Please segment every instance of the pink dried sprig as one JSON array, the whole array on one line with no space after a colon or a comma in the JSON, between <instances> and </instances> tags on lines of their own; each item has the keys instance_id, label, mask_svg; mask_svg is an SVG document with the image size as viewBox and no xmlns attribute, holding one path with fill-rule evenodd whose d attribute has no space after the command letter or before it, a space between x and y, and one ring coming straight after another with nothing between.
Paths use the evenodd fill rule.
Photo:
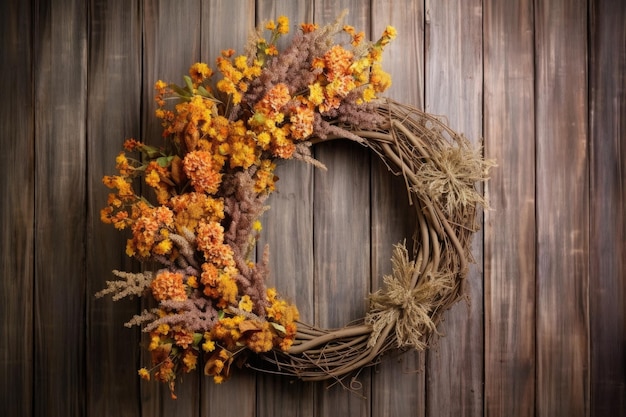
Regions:
<instances>
[{"instance_id":1,"label":"pink dried sprig","mask_svg":"<svg viewBox=\"0 0 626 417\"><path fill-rule=\"evenodd\" d=\"M250 263L249 255L255 242L250 240L253 224L266 209L265 202L267 195L254 192L254 181L251 174L255 171L248 170L236 174L231 178L225 180L225 191L229 194L224 200L224 211L229 215L229 223L224 235L224 242L230 246L233 252L233 258L239 273L236 278L240 293L249 295L254 304L254 313L264 316L264 309L267 304L265 297L265 282L269 272L267 265L268 257L264 257L260 263Z\"/></svg>"},{"instance_id":2,"label":"pink dried sprig","mask_svg":"<svg viewBox=\"0 0 626 417\"><path fill-rule=\"evenodd\" d=\"M196 257L196 250L194 245L196 239L192 232L187 230L184 236L174 233L169 233L168 238L178 247L180 256L178 258L179 262L184 263L183 267L191 266L197 270L201 269Z\"/></svg>"},{"instance_id":3,"label":"pink dried sprig","mask_svg":"<svg viewBox=\"0 0 626 417\"><path fill-rule=\"evenodd\" d=\"M112 300L117 301L123 298L135 296L141 297L150 285L154 277L153 273L149 271L141 273L131 273L117 270L113 270L113 274L123 279L120 280L110 281L106 281L106 288L96 293L95 295L98 299L109 294L114 294Z\"/></svg>"},{"instance_id":4,"label":"pink dried sprig","mask_svg":"<svg viewBox=\"0 0 626 417\"><path fill-rule=\"evenodd\" d=\"M208 331L217 323L218 317L218 313L211 301L197 293L187 300L181 301L167 300L161 301L160 305L161 309L174 312L174 314L169 314L154 320L143 329L144 332L149 332L154 330L163 324L167 324L171 326L180 326L188 330L195 332L201 332Z\"/></svg>"},{"instance_id":5,"label":"pink dried sprig","mask_svg":"<svg viewBox=\"0 0 626 417\"><path fill-rule=\"evenodd\" d=\"M153 259L165 267L171 272L180 273L184 276L192 276L199 277L201 274L198 268L188 264L184 258L177 258L173 261L165 255L153 255Z\"/></svg>"}]
</instances>

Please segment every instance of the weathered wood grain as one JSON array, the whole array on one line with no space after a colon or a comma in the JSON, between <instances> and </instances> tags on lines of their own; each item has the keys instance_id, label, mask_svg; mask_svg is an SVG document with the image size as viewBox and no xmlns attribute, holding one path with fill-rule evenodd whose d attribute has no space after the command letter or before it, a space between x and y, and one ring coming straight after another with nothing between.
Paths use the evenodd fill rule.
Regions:
<instances>
[{"instance_id":1,"label":"weathered wood grain","mask_svg":"<svg viewBox=\"0 0 626 417\"><path fill-rule=\"evenodd\" d=\"M619 1L600 0L591 2L590 9L589 69L590 179L589 285L590 293L589 307L591 355L590 360L590 415L626 416L626 282L626 185L625 181L626 157L626 56L624 50L626 43L626 4Z\"/></svg>"},{"instance_id":2,"label":"weathered wood grain","mask_svg":"<svg viewBox=\"0 0 626 417\"><path fill-rule=\"evenodd\" d=\"M584 416L589 414L589 318L588 314L589 256L589 199L587 116L587 7L585 1L540 1L535 4L536 129L537 135L536 153L537 255L537 306L536 325L537 361L536 416L560 415Z\"/></svg>"},{"instance_id":3,"label":"weathered wood grain","mask_svg":"<svg viewBox=\"0 0 626 417\"><path fill-rule=\"evenodd\" d=\"M437 1L426 4L425 93L425 110L431 113L444 115L453 129L464 134L474 145L478 145L482 137L482 98L483 94L482 75L482 1L455 2L451 1ZM472 252L477 263L470 266L466 286L469 302L459 302L444 316L440 330L444 335L435 348L427 353L427 416L452 415L483 415L483 313L482 250L482 232L475 234Z\"/></svg>"},{"instance_id":4,"label":"weathered wood grain","mask_svg":"<svg viewBox=\"0 0 626 417\"><path fill-rule=\"evenodd\" d=\"M357 144L336 142L331 144L320 144L315 150L315 156L329 168L326 172L316 170L314 178L314 220L315 320L318 325L329 328L345 326L349 321L364 317L367 307L366 298L370 290L371 269L370 264L370 154ZM369 416L370 378L368 369L358 375L358 383L351 387L356 393L345 390L339 383L328 388L319 383L316 392L316 414L324 415ZM314 21L321 25L333 22L345 8L349 11L344 23L370 34L370 5L356 0L326 1L315 2ZM345 382L349 386L351 381L349 377Z\"/></svg>"},{"instance_id":5,"label":"weathered wood grain","mask_svg":"<svg viewBox=\"0 0 626 417\"><path fill-rule=\"evenodd\" d=\"M372 17L372 32L370 38L377 39L389 24L397 28L398 36L386 49L383 55L383 67L392 76L392 87L383 94L400 102L423 108L424 78L424 4L420 2L386 1L376 0L372 2L372 10L376 10ZM386 166L374 155L371 171L372 249L371 257L372 267L372 291L382 287L382 277L391 273L391 259L392 247L405 239L410 248L415 228L415 210L409 204L405 183L403 179L392 175ZM426 354L410 351L397 356L392 354L376 367L372 375L371 416L423 416L425 412L426 397L424 363Z\"/></svg>"},{"instance_id":6,"label":"weathered wood grain","mask_svg":"<svg viewBox=\"0 0 626 417\"><path fill-rule=\"evenodd\" d=\"M254 1L250 0L240 1L229 1L213 0L201 2L201 58L215 70L215 60L223 49L233 48L238 55L244 53L244 48L250 32L254 27ZM211 377L206 377L200 372L201 395L200 402L201 415L246 416L255 416L256 402L256 375L246 370L235 369L231 378L222 385L216 385Z\"/></svg>"},{"instance_id":7,"label":"weathered wood grain","mask_svg":"<svg viewBox=\"0 0 626 417\"><path fill-rule=\"evenodd\" d=\"M625 242L624 185L626 97L625 4L617 0L509 2L505 0L401 2L396 0L295 2L263 0L105 1L14 1L0 3L0 47L2 51L0 88L6 94L0 108L2 198L0 205L2 240L0 295L0 402L6 415L88 416L319 415L626 416ZM113 170L113 157L127 135L159 144L161 128L154 117L153 84L158 79L180 83L190 64L201 59L212 65L221 48L241 49L254 23L284 13L292 19L292 31L300 20L331 21L346 7L350 12L346 21L376 38L387 23L398 27L398 37L387 50L384 63L395 79L389 95L448 117L451 125L477 143L484 132L487 156L499 160L487 190L495 211L486 213L483 299L481 233L474 243L475 264L468 279L471 305L460 304L447 313L438 347L424 355L408 353L358 375L363 386L354 394L335 385L296 383L243 370L219 387L200 373L185 377L175 402L164 385L139 381L135 369L148 361L136 332L121 325L137 305L92 299L114 267L127 267L122 235L99 223L98 211L106 196L99 177ZM404 236L406 203L396 191L402 188L379 161L357 145L339 141L316 149L317 157L330 167L327 173L291 161L278 167L279 189L264 220L264 242L271 244L272 284L298 304L305 319L326 326L340 326L365 314L367 294L389 268L389 245Z\"/></svg>"},{"instance_id":8,"label":"weathered wood grain","mask_svg":"<svg viewBox=\"0 0 626 417\"><path fill-rule=\"evenodd\" d=\"M144 142L155 145L162 144L161 126L154 114L156 107L154 100L154 83L160 79L167 82L182 84L184 75L188 74L189 67L200 59L202 2L198 0L189 0L173 2L165 0L145 1L143 6L144 22L143 66L142 81L142 134ZM175 387L178 400L172 402L167 384L141 382L141 411L143 416L197 416L200 412L200 377L197 372L185 376L184 380ZM150 362L149 354L142 349L142 361L146 364Z\"/></svg>"},{"instance_id":9,"label":"weathered wood grain","mask_svg":"<svg viewBox=\"0 0 626 417\"><path fill-rule=\"evenodd\" d=\"M364 317L366 310L366 297L370 290L370 240L369 171L370 155L367 150L353 143L341 141L318 145L315 156L328 167L328 171L316 174L314 194L315 308L318 325L328 328L343 327L351 321ZM357 392L351 393L339 384L327 388L325 384L319 384L316 403L320 408L319 413L327 416L333 409L342 415L363 415L369 411L364 398L369 397L369 373L366 369L356 377L355 384L349 376L343 384Z\"/></svg>"},{"instance_id":10,"label":"weathered wood grain","mask_svg":"<svg viewBox=\"0 0 626 417\"><path fill-rule=\"evenodd\" d=\"M201 59L202 25L202 2L198 0L187 0L172 2L165 0L146 0L143 6L143 14L144 32L142 88L143 94L142 123L142 136L153 143L161 143L161 126L154 114L156 107L154 100L154 83L159 80L179 84L183 84L183 76L187 74L190 66Z\"/></svg>"},{"instance_id":11,"label":"weathered wood grain","mask_svg":"<svg viewBox=\"0 0 626 417\"><path fill-rule=\"evenodd\" d=\"M372 14L370 39L377 40L388 25L395 27L397 31L397 37L387 46L383 55L383 68L392 75L392 83L389 89L382 94L401 102L423 108L424 104L424 21L425 17L424 4L420 2L408 2L400 0L372 0L371 8L376 12Z\"/></svg>"},{"instance_id":12,"label":"weathered wood grain","mask_svg":"<svg viewBox=\"0 0 626 417\"><path fill-rule=\"evenodd\" d=\"M500 1L484 2L484 86L485 152L488 158L496 159L498 167L493 170L486 189L492 210L486 211L485 232L485 297L485 416L534 416L535 394L535 328L528 323L535 323L535 139L533 10L531 1L521 2L514 8Z\"/></svg>"},{"instance_id":13,"label":"weathered wood grain","mask_svg":"<svg viewBox=\"0 0 626 417\"><path fill-rule=\"evenodd\" d=\"M0 155L0 186L2 198L0 202L0 231L1 235L0 270L0 376L0 402L6 415L29 416L33 411L33 299L34 272L33 268L34 244L34 192L35 188L34 161L34 80L32 67L33 59L32 43L33 29L31 25L33 11L31 2L1 2L0 7L0 49L3 55L0 61L0 90L8 99L0 101L0 140L2 144Z\"/></svg>"},{"instance_id":14,"label":"weathered wood grain","mask_svg":"<svg viewBox=\"0 0 626 417\"><path fill-rule=\"evenodd\" d=\"M265 244L269 245L270 261L270 275L268 285L277 288L284 298L296 303L303 321L312 323L314 318L313 302L314 276L313 251L313 178L315 168L311 165L298 161L285 161L278 164L276 174L279 178L276 192L266 201L270 208L263 216L263 225L262 238L259 242L258 257L262 254ZM303 382L279 376L259 375L257 391L257 415L279 416L312 416L315 408L314 388L315 384ZM265 21L284 15L290 18L290 33L280 45L284 46L285 42L298 32L300 22L313 22L313 2L302 2L266 0L257 2L256 16L258 25Z\"/></svg>"},{"instance_id":15,"label":"weathered wood grain","mask_svg":"<svg viewBox=\"0 0 626 417\"><path fill-rule=\"evenodd\" d=\"M137 268L124 253L127 235L100 221L100 209L106 205L107 190L102 183L102 176L115 174L115 159L125 138L140 138L141 80L141 52L142 12L139 2L92 0L89 5L90 43L88 53L87 151L88 211L87 231L91 244L87 246L86 268L88 277L87 290L88 321L86 378L89 395L87 414L93 416L136 416L140 414L138 369L145 365L138 362L140 346L140 330L123 328L122 324L139 312L140 306L137 300L113 302L110 297L95 300L93 294L106 287L106 281L114 279L111 269L128 270Z\"/></svg>"},{"instance_id":16,"label":"weathered wood grain","mask_svg":"<svg viewBox=\"0 0 626 417\"><path fill-rule=\"evenodd\" d=\"M215 70L216 58L220 56L221 51L231 48L235 50L237 55L246 53L244 49L251 33L255 30L255 0L228 1L220 0L201 1L201 43L200 47L201 53L201 59Z\"/></svg>"},{"instance_id":17,"label":"weathered wood grain","mask_svg":"<svg viewBox=\"0 0 626 417\"><path fill-rule=\"evenodd\" d=\"M86 157L87 23L87 9L85 1L51 1L47 2L35 2L34 53L35 61L34 96L36 107L34 152L35 156L35 210L34 214L35 238L34 326L33 335L34 415L64 416L85 414L85 267Z\"/></svg>"}]
</instances>

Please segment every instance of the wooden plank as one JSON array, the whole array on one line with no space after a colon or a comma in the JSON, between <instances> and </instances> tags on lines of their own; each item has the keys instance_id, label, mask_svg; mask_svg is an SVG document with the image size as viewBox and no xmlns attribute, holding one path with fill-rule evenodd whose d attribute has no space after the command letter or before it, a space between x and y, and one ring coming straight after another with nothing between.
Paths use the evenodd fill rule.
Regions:
<instances>
[{"instance_id":1,"label":"wooden plank","mask_svg":"<svg viewBox=\"0 0 626 417\"><path fill-rule=\"evenodd\" d=\"M253 0L239 1L231 1L214 0L201 3L201 58L215 70L215 60L223 49L235 49L237 55L244 53L244 48L249 35L254 28L254 16L255 8ZM212 377L200 376L201 390L200 407L201 415L247 416L254 416L256 404L256 375L245 369L236 369L230 379L221 385L214 384Z\"/></svg>"},{"instance_id":2,"label":"wooden plank","mask_svg":"<svg viewBox=\"0 0 626 417\"><path fill-rule=\"evenodd\" d=\"M185 0L174 2L163 0L145 0L143 9L144 29L144 39L143 58L144 64L142 88L143 92L142 134L146 140L155 143L161 143L161 126L154 114L156 107L154 100L154 83L160 79L167 82L182 84L184 75L188 74L189 67L201 59L202 25L201 0Z\"/></svg>"},{"instance_id":3,"label":"wooden plank","mask_svg":"<svg viewBox=\"0 0 626 417\"><path fill-rule=\"evenodd\" d=\"M366 299L370 289L370 242L369 229L370 217L369 194L369 169L370 155L368 151L357 144L341 141L318 145L315 156L328 167L328 171L315 175L314 203L315 299L315 309L318 325L327 328L342 327L354 320L364 317L366 310ZM369 397L369 370L364 370L356 377L353 384L350 376L344 383L345 387L338 383L329 387L325 384L318 384L316 392L316 404L321 408L317 411L322 415L330 415L332 410L337 410L338 415L368 415L369 407L365 399ZM357 392L352 393L344 388L349 388Z\"/></svg>"},{"instance_id":4,"label":"wooden plank","mask_svg":"<svg viewBox=\"0 0 626 417\"><path fill-rule=\"evenodd\" d=\"M95 300L92 295L106 287L106 281L114 279L111 269L130 270L138 267L124 254L127 235L100 221L100 209L105 207L108 191L102 183L102 176L115 174L115 159L125 138L140 138L141 80L141 46L142 18L140 4L133 2L92 0L89 6L90 14L89 24L90 30L87 116L88 162L88 218L87 231L91 243L87 248L87 291L88 321L87 358L88 416L136 416L140 414L138 369L143 365L138 360L140 348L140 332L139 328L127 329L122 325L141 310L137 300L113 302L110 297Z\"/></svg>"},{"instance_id":5,"label":"wooden plank","mask_svg":"<svg viewBox=\"0 0 626 417\"><path fill-rule=\"evenodd\" d=\"M589 415L589 331L588 302L589 234L588 230L589 202L587 115L587 6L585 1L541 1L535 3L535 36L537 164L537 330L536 416L558 415L579 416Z\"/></svg>"},{"instance_id":6,"label":"wooden plank","mask_svg":"<svg viewBox=\"0 0 626 417\"><path fill-rule=\"evenodd\" d=\"M397 28L398 36L386 49L383 55L383 67L392 76L392 85L385 95L403 103L423 108L424 76L424 6L422 2L383 1L374 0L371 8L377 12L372 16L372 39L377 39L389 24ZM393 245L404 241L411 242L416 225L414 208L409 205L404 179L392 175L384 164L375 156L371 174L372 227L372 290L381 289L383 276L391 273L391 255ZM425 416L425 375L424 368L425 354L411 350L398 356L392 354L376 367L372 375L371 408L371 416Z\"/></svg>"},{"instance_id":7,"label":"wooden plank","mask_svg":"<svg viewBox=\"0 0 626 417\"><path fill-rule=\"evenodd\" d=\"M0 329L0 387L0 401L6 415L27 416L33 414L33 300L32 291L34 283L33 257L34 253L34 121L32 27L32 4L28 2L1 2L0 7L0 48L3 52L3 58L0 63L0 90L10 98L0 103L0 139L3 150L0 154L0 170L2 197L0 204L0 228L2 249L0 256L0 314L3 323Z\"/></svg>"},{"instance_id":8,"label":"wooden plank","mask_svg":"<svg viewBox=\"0 0 626 417\"><path fill-rule=\"evenodd\" d=\"M259 256L265 244L269 245L271 275L267 286L275 286L285 298L296 303L302 320L310 323L314 320L313 300L313 177L315 168L300 161L279 162L276 172L278 177L277 190L267 201L271 209L264 214L262 237L259 243ZM257 416L312 416L315 407L314 384L308 383L282 376L260 375L258 379L257 394ZM290 34L278 45L286 46L289 40L300 31L299 23L313 21L313 2L294 2L290 0L257 0L257 26L264 21L284 15L290 18Z\"/></svg>"},{"instance_id":9,"label":"wooden plank","mask_svg":"<svg viewBox=\"0 0 626 417\"><path fill-rule=\"evenodd\" d=\"M535 339L534 326L528 324L535 322L535 184L533 2L525 0L512 9L506 1L492 0L484 3L484 92L485 148L488 157L496 160L499 166L493 170L487 188L492 210L486 212L485 233L485 416L534 416L535 390Z\"/></svg>"},{"instance_id":10,"label":"wooden plank","mask_svg":"<svg viewBox=\"0 0 626 417\"><path fill-rule=\"evenodd\" d=\"M315 150L316 157L327 167L327 171L315 171L314 209L315 293L315 321L322 327L341 327L353 320L364 316L366 309L365 298L370 290L370 238L369 234L370 220L370 194L369 190L370 164L369 152L364 148L351 142L335 141L334 143L320 144ZM314 21L320 25L332 23L344 9L349 10L344 22L370 34L370 6L356 0L327 1L317 1L314 8ZM329 408L327 414L331 411L340 414L345 405L340 408ZM335 390L329 390L328 395Z\"/></svg>"},{"instance_id":11,"label":"wooden plank","mask_svg":"<svg viewBox=\"0 0 626 417\"><path fill-rule=\"evenodd\" d=\"M62 416L81 415L85 410L85 272L86 142L87 32L87 4L83 1L35 2L34 52L36 117L35 122L35 221L34 345L34 390L33 407L34 415Z\"/></svg>"},{"instance_id":12,"label":"wooden plank","mask_svg":"<svg viewBox=\"0 0 626 417\"><path fill-rule=\"evenodd\" d=\"M626 273L626 185L624 181L626 162L625 130L626 110L626 55L623 51L626 40L626 3L618 1L599 0L591 2L590 11L589 73L590 138L590 228L589 263L591 361L590 377L591 415L626 416L626 340L626 284L624 280ZM615 53L620 44L623 53Z\"/></svg>"},{"instance_id":13,"label":"wooden plank","mask_svg":"<svg viewBox=\"0 0 626 417\"><path fill-rule=\"evenodd\" d=\"M201 59L216 71L215 63L222 50L234 48L237 55L244 54L244 50L250 35L255 29L255 0L241 0L236 2L221 0L202 1L201 42Z\"/></svg>"},{"instance_id":14,"label":"wooden plank","mask_svg":"<svg viewBox=\"0 0 626 417\"><path fill-rule=\"evenodd\" d=\"M370 284L371 271L370 264L370 156L366 149L352 143L337 142L319 145L315 150L315 156L328 167L328 172L315 170L314 185L314 214L315 322L322 327L341 327L356 319L364 317L367 307L366 298L371 289ZM316 387L316 413L322 415L369 416L370 378L368 369L357 375L357 384L352 384L350 377L344 383L356 393L345 390L339 383L327 388L325 383ZM337 1L323 0L315 3L314 21L321 25L332 23L345 8L350 12L344 22L370 34L370 5L356 0L345 0Z\"/></svg>"},{"instance_id":15,"label":"wooden plank","mask_svg":"<svg viewBox=\"0 0 626 417\"><path fill-rule=\"evenodd\" d=\"M201 0L189 0L173 2L165 0L145 1L143 9L144 19L143 71L142 78L142 134L144 142L152 144L161 144L162 140L160 123L153 114L156 108L154 100L154 83L158 80L182 84L184 75L188 74L189 67L200 59L201 31ZM197 416L200 412L200 388L199 375L191 372L176 388L177 401L171 400L168 386L154 382L141 384L141 411L143 416ZM144 349L142 361L147 364L150 359L148 353Z\"/></svg>"},{"instance_id":16,"label":"wooden plank","mask_svg":"<svg viewBox=\"0 0 626 417\"><path fill-rule=\"evenodd\" d=\"M425 108L427 112L446 116L452 128L462 133L477 146L482 136L482 1L473 0L464 2L442 1L426 2ZM450 415L482 415L483 403L483 322L482 245L482 232L475 234L472 252L477 263L471 266L467 278L467 294L470 299L469 303L461 302L452 307L446 315L440 329L445 336L438 343L436 350L429 351L427 359L427 416Z\"/></svg>"},{"instance_id":17,"label":"wooden plank","mask_svg":"<svg viewBox=\"0 0 626 417\"><path fill-rule=\"evenodd\" d=\"M386 48L383 55L383 68L392 75L392 85L383 95L404 103L412 105L423 109L424 101L424 4L417 2L407 2L400 0L372 0L372 9L377 11L372 15L372 26L370 36L371 40L377 40L389 24L397 29L397 37Z\"/></svg>"}]
</instances>

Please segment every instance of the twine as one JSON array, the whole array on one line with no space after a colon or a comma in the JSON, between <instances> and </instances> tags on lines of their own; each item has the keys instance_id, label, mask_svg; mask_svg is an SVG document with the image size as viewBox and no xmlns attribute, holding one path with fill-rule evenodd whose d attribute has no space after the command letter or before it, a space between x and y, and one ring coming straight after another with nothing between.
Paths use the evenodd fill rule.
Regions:
<instances>
[{"instance_id":1,"label":"twine","mask_svg":"<svg viewBox=\"0 0 626 417\"><path fill-rule=\"evenodd\" d=\"M370 309L365 318L365 323L372 325L372 332L368 341L368 347L375 346L383 329L393 322L395 328L396 342L396 347L401 349L410 347L419 350L425 349L427 344L422 337L430 332L436 332L436 325L430 314L436 309L442 293L453 289L453 276L449 274L433 274L430 270L420 273L418 262L409 260L408 251L405 243L394 246L392 258L392 275L383 276L385 287L370 295Z\"/></svg>"}]
</instances>

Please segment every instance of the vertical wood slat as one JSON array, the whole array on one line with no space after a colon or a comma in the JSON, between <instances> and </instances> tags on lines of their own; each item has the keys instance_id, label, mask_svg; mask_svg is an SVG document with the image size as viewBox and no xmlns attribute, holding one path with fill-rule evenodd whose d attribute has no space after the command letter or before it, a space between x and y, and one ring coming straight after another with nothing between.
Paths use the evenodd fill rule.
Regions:
<instances>
[{"instance_id":1,"label":"vertical wood slat","mask_svg":"<svg viewBox=\"0 0 626 417\"><path fill-rule=\"evenodd\" d=\"M100 221L99 210L105 206L108 192L101 180L103 175L115 174L115 157L121 151L124 138L140 138L142 4L123 0L111 1L92 0L89 5L89 25L90 29L88 93L87 155L88 195L88 237L91 243L87 248L87 269L88 341L86 374L89 397L87 416L136 416L140 414L138 368L144 365L139 363L140 349L140 332L138 328L127 329L121 325L140 310L137 299L114 302L110 297L94 300L94 293L106 287L106 281L114 279L111 269L129 270L136 267L125 254L125 244L127 235Z\"/></svg>"},{"instance_id":2,"label":"vertical wood slat","mask_svg":"<svg viewBox=\"0 0 626 417\"><path fill-rule=\"evenodd\" d=\"M237 1L229 1L214 0L201 2L201 59L216 71L215 60L223 49L235 49L237 55L244 53L244 48L249 34L254 27L254 18L255 8L253 0ZM199 368L201 389L200 406L201 415L242 416L255 416L256 400L256 376L244 369L234 369L230 379L221 385L216 385L210 377L205 377Z\"/></svg>"},{"instance_id":3,"label":"vertical wood slat","mask_svg":"<svg viewBox=\"0 0 626 417\"><path fill-rule=\"evenodd\" d=\"M424 6L422 2L385 1L373 0L372 5L373 14L371 39L376 40L389 24L397 29L398 36L386 49L383 55L383 68L390 73L393 86L383 94L400 102L423 108L424 78ZM415 227L415 210L409 203L404 181L401 176L393 176L385 165L374 154L371 174L372 246L372 291L383 286L382 277L391 273L391 256L393 245L400 243L405 239L410 249ZM376 367L373 373L370 406L372 416L424 416L426 399L424 366L425 354L412 350L396 356L392 354Z\"/></svg>"},{"instance_id":4,"label":"vertical wood slat","mask_svg":"<svg viewBox=\"0 0 626 417\"><path fill-rule=\"evenodd\" d=\"M85 383L85 279L84 274L85 244L85 222L86 88L87 12L85 1L53 1L49 2L35 2L35 97L36 109L35 130L35 221L34 344L34 415L60 416L83 415L85 411L84 387Z\"/></svg>"},{"instance_id":5,"label":"vertical wood slat","mask_svg":"<svg viewBox=\"0 0 626 417\"><path fill-rule=\"evenodd\" d=\"M453 129L462 133L477 147L482 136L482 1L475 0L465 2L443 1L426 2L425 107L426 112L444 115ZM470 301L457 303L445 315L440 329L444 336L427 355L427 416L450 415L483 415L483 313L482 304L483 294L482 271L482 231L475 235L472 250L476 263L472 265L466 278L466 290Z\"/></svg>"},{"instance_id":6,"label":"vertical wood slat","mask_svg":"<svg viewBox=\"0 0 626 417\"><path fill-rule=\"evenodd\" d=\"M587 89L586 28L587 6L585 1L538 1L535 10L536 70L537 194L537 323L537 397L536 416L559 415L584 416L589 414L589 364L588 269L589 265L588 236L589 192L587 142Z\"/></svg>"},{"instance_id":7,"label":"vertical wood slat","mask_svg":"<svg viewBox=\"0 0 626 417\"><path fill-rule=\"evenodd\" d=\"M188 0L172 2L165 0L145 0L143 7L144 19L143 69L142 80L142 138L144 142L154 145L162 144L161 125L155 116L154 83L160 79L166 82L181 85L183 81L183 75L187 74L189 67L200 59L201 32L201 0ZM176 393L178 400L172 402L167 384L150 383L142 382L140 386L141 390L141 407L142 415L149 417L176 415L182 417L200 415L200 382L198 373L190 373L176 385ZM142 349L142 362L146 365L150 363L149 353Z\"/></svg>"},{"instance_id":8,"label":"vertical wood slat","mask_svg":"<svg viewBox=\"0 0 626 417\"><path fill-rule=\"evenodd\" d=\"M280 161L275 172L279 179L276 184L277 189L269 198L267 203L270 208L263 216L263 227L262 236L257 249L258 257L262 256L265 244L269 245L270 263L270 276L267 285L278 289L279 293L298 307L301 319L306 322L312 322L314 317L313 302L313 178L315 167L301 161ZM315 407L314 384L274 375L259 375L257 390L257 416L313 416ZM279 46L284 47L287 42L300 31L299 24L313 21L313 2L296 2L289 0L257 0L256 24L284 15L290 18L290 32Z\"/></svg>"},{"instance_id":9,"label":"vertical wood slat","mask_svg":"<svg viewBox=\"0 0 626 417\"><path fill-rule=\"evenodd\" d=\"M349 321L363 317L367 307L366 298L370 290L370 192L369 188L370 168L369 152L357 144L334 141L337 143L317 145L314 156L328 167L328 171L314 171L314 216L315 320L317 325L329 328L345 326ZM366 370L357 375L359 385L351 385L350 377L343 383L356 391L356 395L348 395L340 383L327 388L320 384L316 387L316 415L368 416L370 410L366 398L370 398L370 371ZM342 10L349 9L344 23L370 34L370 4L355 0L328 1L323 0L315 2L314 21L321 25L333 22Z\"/></svg>"},{"instance_id":10,"label":"vertical wood slat","mask_svg":"<svg viewBox=\"0 0 626 417\"><path fill-rule=\"evenodd\" d=\"M487 188L492 209L486 212L485 235L485 416L534 416L535 390L535 333L532 325L535 321L535 172L534 110L533 7L532 1L521 2L513 8L498 0L485 2L484 31L484 93L485 149L488 158L496 159L498 167L493 169Z\"/></svg>"},{"instance_id":11,"label":"vertical wood slat","mask_svg":"<svg viewBox=\"0 0 626 417\"><path fill-rule=\"evenodd\" d=\"M0 138L3 147L0 156L1 198L0 205L0 229L2 250L0 254L0 319L2 323L0 330L0 387L0 402L6 415L27 416L32 414L33 386L33 296L32 290L34 282L33 258L34 252L34 189L35 185L34 166L34 105L32 64L33 58L31 17L33 12L31 2L1 2L0 7L0 49L3 54L0 64L0 89L9 100L5 99L0 104Z\"/></svg>"},{"instance_id":12,"label":"vertical wood slat","mask_svg":"<svg viewBox=\"0 0 626 417\"><path fill-rule=\"evenodd\" d=\"M624 2L607 0L593 0L590 7L589 73L590 157L590 222L589 259L590 317L591 367L590 378L591 416L626 416L626 301L626 222L625 218L626 208L626 129L624 124L626 120L626 54L624 50L626 43L626 6Z\"/></svg>"}]
</instances>

